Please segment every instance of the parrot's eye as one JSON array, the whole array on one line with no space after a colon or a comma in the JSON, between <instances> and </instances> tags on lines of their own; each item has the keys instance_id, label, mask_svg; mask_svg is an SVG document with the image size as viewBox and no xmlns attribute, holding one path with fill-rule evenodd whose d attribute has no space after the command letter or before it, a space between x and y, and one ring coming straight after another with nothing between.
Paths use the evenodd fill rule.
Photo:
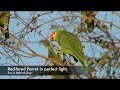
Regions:
<instances>
[{"instance_id":1,"label":"parrot's eye","mask_svg":"<svg viewBox=\"0 0 120 90\"><path fill-rule=\"evenodd\" d=\"M56 33L54 32L53 32L52 35Z\"/></svg>"}]
</instances>

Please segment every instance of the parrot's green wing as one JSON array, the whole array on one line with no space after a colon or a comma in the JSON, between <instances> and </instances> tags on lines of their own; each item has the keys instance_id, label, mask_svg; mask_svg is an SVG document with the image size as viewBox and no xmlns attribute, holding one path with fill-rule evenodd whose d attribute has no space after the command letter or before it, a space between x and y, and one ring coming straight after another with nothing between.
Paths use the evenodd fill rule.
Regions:
<instances>
[{"instance_id":1,"label":"parrot's green wing","mask_svg":"<svg viewBox=\"0 0 120 90\"><path fill-rule=\"evenodd\" d=\"M83 48L82 44L78 38L76 37L78 36L76 36L72 33L66 31L60 30L55 31L57 32L56 39L61 47L61 49L60 49L62 53L70 54L71 55L75 57L73 58L75 58L80 62L84 69L85 67L86 71L88 68L85 60Z\"/></svg>"},{"instance_id":2,"label":"parrot's green wing","mask_svg":"<svg viewBox=\"0 0 120 90\"><path fill-rule=\"evenodd\" d=\"M0 11L0 27L3 34L5 38L5 39L9 39L9 33L8 29L9 25L10 13L10 11Z\"/></svg>"}]
</instances>

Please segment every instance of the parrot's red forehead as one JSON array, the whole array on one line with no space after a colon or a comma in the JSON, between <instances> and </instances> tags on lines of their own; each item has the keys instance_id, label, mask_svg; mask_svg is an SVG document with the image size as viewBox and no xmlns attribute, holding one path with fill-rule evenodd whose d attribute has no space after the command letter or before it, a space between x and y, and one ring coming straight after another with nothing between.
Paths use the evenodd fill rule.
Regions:
<instances>
[{"instance_id":1,"label":"parrot's red forehead","mask_svg":"<svg viewBox=\"0 0 120 90\"><path fill-rule=\"evenodd\" d=\"M56 32L53 32L50 36L50 40L53 41L54 41L56 36Z\"/></svg>"}]
</instances>

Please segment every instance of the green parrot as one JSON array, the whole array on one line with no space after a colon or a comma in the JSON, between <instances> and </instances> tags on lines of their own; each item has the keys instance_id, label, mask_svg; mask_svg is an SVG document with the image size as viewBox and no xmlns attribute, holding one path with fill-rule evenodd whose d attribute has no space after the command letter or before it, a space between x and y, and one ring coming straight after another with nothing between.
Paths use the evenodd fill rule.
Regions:
<instances>
[{"instance_id":1,"label":"green parrot","mask_svg":"<svg viewBox=\"0 0 120 90\"><path fill-rule=\"evenodd\" d=\"M72 58L74 58L81 63L81 64L85 70L88 70L88 68L87 64L85 60L83 48L82 44L78 38L74 34L67 31L61 30L57 30L53 32L50 36L50 40L53 41L57 41L61 48L60 47L60 52L65 54L69 54L70 55L74 57Z\"/></svg>"},{"instance_id":2,"label":"green parrot","mask_svg":"<svg viewBox=\"0 0 120 90\"><path fill-rule=\"evenodd\" d=\"M0 27L3 34L5 38L5 39L9 39L9 33L8 29L9 25L10 13L10 11L0 11Z\"/></svg>"},{"instance_id":3,"label":"green parrot","mask_svg":"<svg viewBox=\"0 0 120 90\"><path fill-rule=\"evenodd\" d=\"M94 29L94 20L91 18L95 18L96 14L96 11L81 11L81 13L83 17L84 22L87 24L87 28L89 33L91 33Z\"/></svg>"}]
</instances>

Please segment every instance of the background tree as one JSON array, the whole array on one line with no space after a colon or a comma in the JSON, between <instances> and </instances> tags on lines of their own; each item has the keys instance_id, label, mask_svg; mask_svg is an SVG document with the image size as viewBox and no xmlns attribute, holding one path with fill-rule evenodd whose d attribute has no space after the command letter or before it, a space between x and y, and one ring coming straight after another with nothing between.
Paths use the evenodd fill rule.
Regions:
<instances>
[{"instance_id":1,"label":"background tree","mask_svg":"<svg viewBox=\"0 0 120 90\"><path fill-rule=\"evenodd\" d=\"M2 33L0 33L0 64L1 66L8 65L26 66L30 65L35 66L40 66L49 65L52 63L59 66L65 66L64 62L65 63L70 66L80 66L80 63L75 63L73 58L67 55L61 56L59 56L63 59L59 61L58 60L54 60L50 57L48 55L48 48L42 44L47 42L40 42L46 40L50 43L50 44L54 51L56 55L58 53L57 48L60 46L55 42L50 42L49 37L50 34L55 30L60 29L64 29L74 34L79 38L83 45L84 49L85 58L90 68L87 74L84 72L83 74L81 68L77 71L81 70L81 74L76 76L78 77L76 78L103 78L107 79L114 78L119 78L120 68L119 70L120 62L120 23L119 25L120 19L120 12L115 11L113 12L105 12L92 11L92 13L93 14L84 16L81 12L82 11L57 11L44 11L46 12L40 11L27 11L23 12L17 11L10 11L9 32L9 39L7 40L4 39ZM52 78L49 76L39 75L37 76L17 76L5 77L4 75L4 78ZM84 11L87 12L91 12L89 11ZM3 78L2 75L1 78ZM92 24L89 23L91 22Z\"/></svg>"}]
</instances>

